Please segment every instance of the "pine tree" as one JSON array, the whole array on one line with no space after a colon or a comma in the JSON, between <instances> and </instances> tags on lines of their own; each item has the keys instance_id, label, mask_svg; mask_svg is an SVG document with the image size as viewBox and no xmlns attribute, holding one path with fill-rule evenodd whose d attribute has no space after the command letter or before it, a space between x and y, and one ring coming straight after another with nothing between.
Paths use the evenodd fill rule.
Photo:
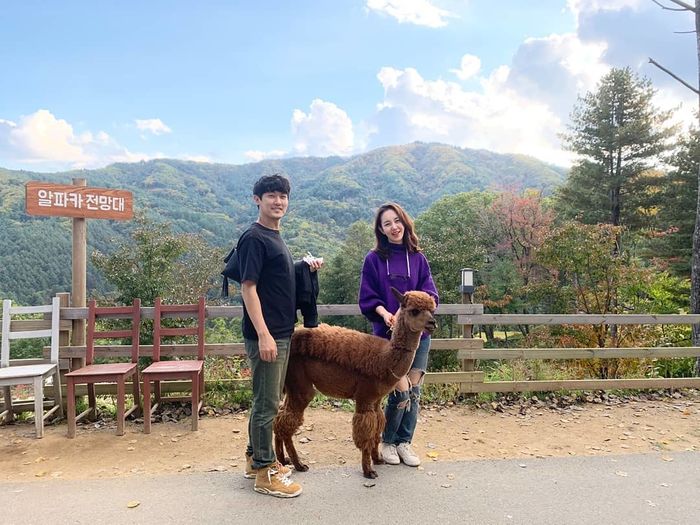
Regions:
<instances>
[{"instance_id":1,"label":"pine tree","mask_svg":"<svg viewBox=\"0 0 700 525\"><path fill-rule=\"evenodd\" d=\"M570 132L564 136L566 146L582 158L572 169L572 176L559 194L562 209L578 209L585 222L599 222L591 219L604 216L606 222L616 226L623 225L633 226L635 210L639 207L639 203L633 201L643 195L647 183L645 175L655 162L669 147L669 139L675 132L675 128L667 125L671 112L658 110L653 104L654 89L648 79L640 78L628 68L614 68L602 78L596 90L579 99L571 115ZM598 208L604 203L605 209ZM588 198L581 199L582 194Z\"/></svg>"}]
</instances>

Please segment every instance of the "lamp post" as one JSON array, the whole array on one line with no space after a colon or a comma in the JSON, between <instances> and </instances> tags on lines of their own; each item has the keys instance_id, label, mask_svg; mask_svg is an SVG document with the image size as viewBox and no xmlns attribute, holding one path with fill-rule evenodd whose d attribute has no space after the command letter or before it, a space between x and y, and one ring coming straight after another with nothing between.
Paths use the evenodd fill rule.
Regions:
<instances>
[{"instance_id":1,"label":"lamp post","mask_svg":"<svg viewBox=\"0 0 700 525\"><path fill-rule=\"evenodd\" d=\"M475 270L471 268L461 268L461 285L460 290L463 295L462 302L464 304L472 304L472 295L474 291L474 274Z\"/></svg>"},{"instance_id":2,"label":"lamp post","mask_svg":"<svg viewBox=\"0 0 700 525\"><path fill-rule=\"evenodd\" d=\"M461 268L461 280L460 291L462 295L462 304L473 304L472 295L474 291L474 274L476 270L469 268ZM462 371L474 371L475 367L475 360L471 359L464 359L462 362ZM465 324L463 327L463 338L471 339L473 336L473 325L469 324Z\"/></svg>"},{"instance_id":3,"label":"lamp post","mask_svg":"<svg viewBox=\"0 0 700 525\"><path fill-rule=\"evenodd\" d=\"M462 304L473 304L472 295L474 291L474 274L476 270L469 268L461 268L461 282L460 289L462 296ZM463 336L465 338L472 338L472 325L464 325Z\"/></svg>"}]
</instances>

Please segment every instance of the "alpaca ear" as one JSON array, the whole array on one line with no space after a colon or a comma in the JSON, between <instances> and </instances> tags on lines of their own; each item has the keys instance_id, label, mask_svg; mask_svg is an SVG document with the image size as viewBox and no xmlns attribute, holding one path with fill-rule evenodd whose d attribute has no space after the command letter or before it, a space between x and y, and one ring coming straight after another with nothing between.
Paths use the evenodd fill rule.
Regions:
<instances>
[{"instance_id":1,"label":"alpaca ear","mask_svg":"<svg viewBox=\"0 0 700 525\"><path fill-rule=\"evenodd\" d=\"M405 296L395 288L391 286L391 290L393 294L401 306L405 305L404 304L404 300Z\"/></svg>"}]
</instances>

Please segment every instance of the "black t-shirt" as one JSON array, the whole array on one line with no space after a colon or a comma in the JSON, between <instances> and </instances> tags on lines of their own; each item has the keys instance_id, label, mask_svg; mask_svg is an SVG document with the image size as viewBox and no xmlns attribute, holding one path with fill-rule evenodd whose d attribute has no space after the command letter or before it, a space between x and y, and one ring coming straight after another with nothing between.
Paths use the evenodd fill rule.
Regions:
<instances>
[{"instance_id":1,"label":"black t-shirt","mask_svg":"<svg viewBox=\"0 0 700 525\"><path fill-rule=\"evenodd\" d=\"M241 283L248 280L256 283L265 322L273 338L277 339L291 336L296 319L294 266L291 254L281 237L279 231L267 228L254 222L241 236L237 247L240 266ZM244 305L244 313L242 326L245 339L257 340L258 336Z\"/></svg>"}]
</instances>

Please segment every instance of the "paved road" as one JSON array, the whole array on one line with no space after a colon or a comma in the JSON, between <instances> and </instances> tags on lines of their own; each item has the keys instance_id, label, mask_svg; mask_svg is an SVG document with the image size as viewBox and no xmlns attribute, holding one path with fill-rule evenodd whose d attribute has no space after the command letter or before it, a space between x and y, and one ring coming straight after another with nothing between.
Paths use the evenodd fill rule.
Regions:
<instances>
[{"instance_id":1,"label":"paved road","mask_svg":"<svg viewBox=\"0 0 700 525\"><path fill-rule=\"evenodd\" d=\"M426 463L422 471L405 467L382 466L378 470L380 476L373 487L365 487L359 466L318 468L294 477L303 483L305 492L298 498L285 500L259 495L252 491L252 482L233 472L192 473L159 477L128 477L90 481L68 481L56 480L21 483L0 483L0 522L7 524L83 523L88 524L159 523L332 524L410 524L414 523L521 524L697 524L700 519L700 452L683 453L514 460L494 460ZM129 510L127 503L133 500L141 502L138 507Z\"/></svg>"}]
</instances>

